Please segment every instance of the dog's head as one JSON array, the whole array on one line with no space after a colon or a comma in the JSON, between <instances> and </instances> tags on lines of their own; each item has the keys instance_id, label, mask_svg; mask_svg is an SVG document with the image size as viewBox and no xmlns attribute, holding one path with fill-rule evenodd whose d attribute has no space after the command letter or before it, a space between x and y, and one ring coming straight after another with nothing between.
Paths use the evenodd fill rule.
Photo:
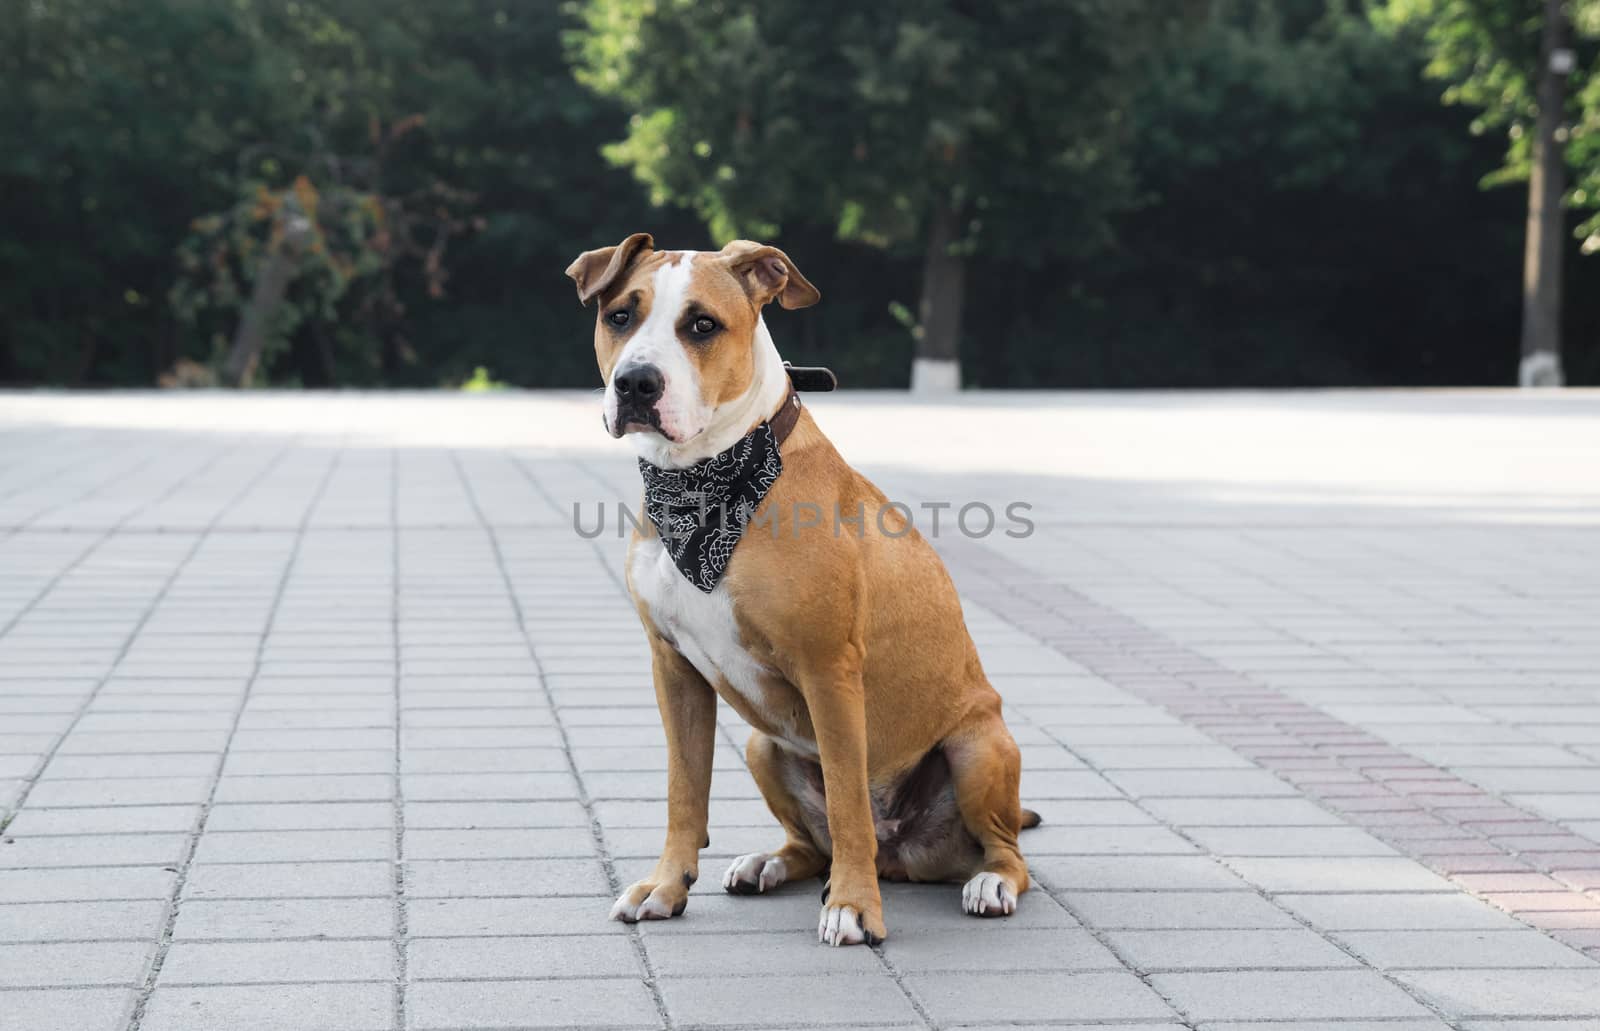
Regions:
<instances>
[{"instance_id":1,"label":"dog's head","mask_svg":"<svg viewBox=\"0 0 1600 1031\"><path fill-rule=\"evenodd\" d=\"M747 241L734 241L718 252L657 251L649 234L636 233L619 244L582 253L565 272L576 284L580 302L599 301L594 339L599 368L605 384L604 424L613 437L628 434L656 435L665 446L680 448L706 433L716 422L719 412L750 396L761 373L758 343L766 337L760 310L775 299L785 308L802 308L816 303L821 295L780 249Z\"/></svg>"}]
</instances>

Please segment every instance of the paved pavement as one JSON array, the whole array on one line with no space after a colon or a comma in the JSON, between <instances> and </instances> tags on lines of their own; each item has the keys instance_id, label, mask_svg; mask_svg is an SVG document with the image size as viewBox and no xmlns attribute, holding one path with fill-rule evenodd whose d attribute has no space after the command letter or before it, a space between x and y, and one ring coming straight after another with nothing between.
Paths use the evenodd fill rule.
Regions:
<instances>
[{"instance_id":1,"label":"paved pavement","mask_svg":"<svg viewBox=\"0 0 1600 1031\"><path fill-rule=\"evenodd\" d=\"M938 542L964 595L972 628L1025 754L1024 797L1047 821L1023 840L1039 885L1006 922L964 918L954 886L887 886L888 943L878 951L817 946L814 884L748 900L717 889L726 857L775 844L775 829L742 765L739 721L723 713L710 848L686 916L633 929L604 920L617 887L646 871L663 834L664 753L640 637L624 597L615 527L590 541L573 530L636 496L631 458L599 431L593 395L0 395L0 1029L7 1031L354 1031L555 1027L1245 1029L1596 1031L1600 1014L1600 395L1376 394L970 396L939 406L881 394L815 399L825 429L927 528L925 503L951 502ZM967 538L949 520L969 502L1031 504L1032 535Z\"/></svg>"}]
</instances>

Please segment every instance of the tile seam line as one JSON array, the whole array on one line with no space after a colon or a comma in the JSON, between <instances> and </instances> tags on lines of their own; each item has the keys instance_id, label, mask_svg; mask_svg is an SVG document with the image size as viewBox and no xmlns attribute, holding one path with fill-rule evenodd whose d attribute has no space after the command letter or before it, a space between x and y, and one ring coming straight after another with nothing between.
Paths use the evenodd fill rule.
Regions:
<instances>
[{"instance_id":1,"label":"tile seam line","mask_svg":"<svg viewBox=\"0 0 1600 1031\"><path fill-rule=\"evenodd\" d=\"M513 578L506 562L498 531L488 519L457 449L450 449L449 457L465 496L481 530L487 537L518 632L534 665L534 673L556 729L579 802L589 819L589 828L595 851L613 893L620 893L622 888L601 822L572 751L571 739L551 688L535 640L528 629L526 615ZM664 1031L674 1031L676 1025L667 1005L659 978L637 925L627 925L626 931L644 975L642 979ZM542 497L549 498L529 472L511 454L503 454L504 458L523 475Z\"/></svg>"},{"instance_id":2,"label":"tile seam line","mask_svg":"<svg viewBox=\"0 0 1600 1031\"><path fill-rule=\"evenodd\" d=\"M146 974L136 996L126 1025L127 1031L139 1031L156 987L162 967L170 951L185 885L219 789L228 758L228 747L237 731L261 671L262 659L283 598L314 515L342 460L344 449L341 442L309 499L281 573L257 645L254 667L243 686L224 745L215 765L207 797L202 800L195 824L189 833L189 846L180 860ZM294 449L294 437L256 476L221 508L212 522L219 521L256 486L268 477ZM196 548L210 537L209 529L200 534Z\"/></svg>"},{"instance_id":3,"label":"tile seam line","mask_svg":"<svg viewBox=\"0 0 1600 1031\"><path fill-rule=\"evenodd\" d=\"M400 453L398 448L389 448L389 492L391 612L392 702L394 709L392 728L393 755L391 792L392 852L391 886L393 898L394 920L392 952L394 963L394 1018L396 1031L408 1031L409 958L410 936L405 840L406 836L404 783L403 648L401 641L401 603L402 599L400 497Z\"/></svg>"}]
</instances>

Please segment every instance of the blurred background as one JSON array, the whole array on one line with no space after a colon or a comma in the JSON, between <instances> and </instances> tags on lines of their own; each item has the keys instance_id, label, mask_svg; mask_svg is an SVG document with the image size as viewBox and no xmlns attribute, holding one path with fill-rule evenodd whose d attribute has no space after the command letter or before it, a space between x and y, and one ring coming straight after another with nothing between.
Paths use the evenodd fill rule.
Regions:
<instances>
[{"instance_id":1,"label":"blurred background","mask_svg":"<svg viewBox=\"0 0 1600 1031\"><path fill-rule=\"evenodd\" d=\"M1566 383L1600 384L1600 254L1600 47L1600 0L590 0L0 0L0 384L77 386L586 387L596 385L589 323L562 271L577 253L646 229L663 248L712 247L741 236L781 245L825 295L818 309L773 320L786 357L835 366L848 386L906 387L916 361L959 362L965 385L998 388L1507 385L1530 373L1524 354L1560 355Z\"/></svg>"}]
</instances>

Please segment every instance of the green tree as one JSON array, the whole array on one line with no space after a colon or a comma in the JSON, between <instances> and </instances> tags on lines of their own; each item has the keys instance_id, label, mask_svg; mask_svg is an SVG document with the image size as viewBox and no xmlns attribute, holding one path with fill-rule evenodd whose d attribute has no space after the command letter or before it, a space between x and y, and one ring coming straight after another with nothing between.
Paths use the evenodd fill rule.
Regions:
<instances>
[{"instance_id":1,"label":"green tree","mask_svg":"<svg viewBox=\"0 0 1600 1031\"><path fill-rule=\"evenodd\" d=\"M1524 279L1525 289L1520 380L1526 385L1558 385L1563 381L1560 362L1565 205L1600 210L1600 76L1596 76L1600 45L1600 0L1390 0L1374 8L1375 20L1394 31L1417 33L1432 53L1427 73L1449 83L1443 101L1468 105L1482 112L1473 125L1474 132L1504 131L1508 142L1502 167L1484 178L1485 185L1527 180L1529 191ZM1600 214L1576 228L1588 252L1600 247ZM1567 165L1576 172L1576 185L1567 189Z\"/></svg>"},{"instance_id":2,"label":"green tree","mask_svg":"<svg viewBox=\"0 0 1600 1031\"><path fill-rule=\"evenodd\" d=\"M0 380L148 382L174 358L172 325L164 303L174 247L194 215L227 202L239 141L272 135L289 120L295 94L275 85L290 80L289 62L265 44L264 27L251 5L219 4L206 0L52 0L8 5L0 24L0 226Z\"/></svg>"},{"instance_id":3,"label":"green tree","mask_svg":"<svg viewBox=\"0 0 1600 1031\"><path fill-rule=\"evenodd\" d=\"M1504 335L1515 332L1517 313L1515 266L1520 240L1517 197L1476 188L1477 173L1499 158L1497 142L1468 133L1469 111L1438 104L1438 86L1422 79L1420 49L1380 31L1349 0L1221 0L1150 56L1131 105L1129 144L1140 204L1112 218L1114 246L1091 260L1057 261L1033 270L994 256L975 269L973 305L1007 320L968 366L980 382L1087 387L1309 386L1335 384L1485 384L1504 381Z\"/></svg>"},{"instance_id":4,"label":"green tree","mask_svg":"<svg viewBox=\"0 0 1600 1031\"><path fill-rule=\"evenodd\" d=\"M979 252L1024 255L1034 263L1091 253L1107 240L1106 219L1134 196L1124 146L1129 66L1157 21L1143 0L908 0L765 3L752 0L590 0L573 45L581 82L635 110L626 138L606 151L648 186L655 201L688 205L707 221L716 239L775 236L792 223L821 220L843 237L922 254L921 298L912 329L918 340L917 374L928 385L956 383L968 259Z\"/></svg>"}]
</instances>

